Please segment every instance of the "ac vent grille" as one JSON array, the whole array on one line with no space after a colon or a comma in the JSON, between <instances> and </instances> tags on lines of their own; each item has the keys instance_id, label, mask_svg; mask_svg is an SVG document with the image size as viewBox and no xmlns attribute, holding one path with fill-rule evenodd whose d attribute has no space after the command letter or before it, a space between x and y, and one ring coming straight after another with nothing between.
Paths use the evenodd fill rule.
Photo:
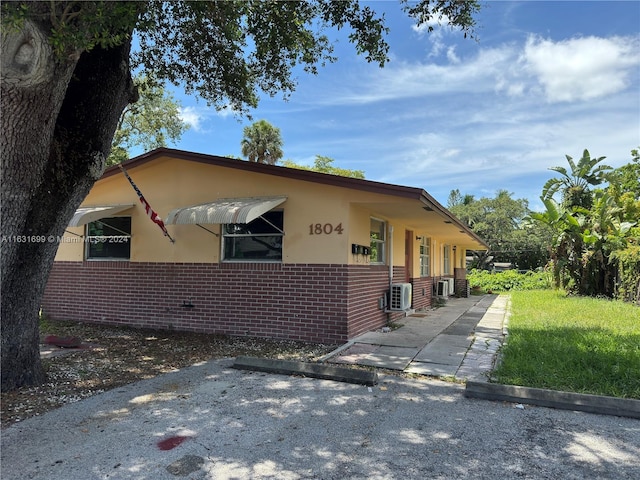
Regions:
<instances>
[{"instance_id":1,"label":"ac vent grille","mask_svg":"<svg viewBox=\"0 0 640 480\"><path fill-rule=\"evenodd\" d=\"M412 286L410 283L400 283L398 284L392 284L391 288L389 306L390 310L395 311L403 311L407 310L411 308Z\"/></svg>"}]
</instances>

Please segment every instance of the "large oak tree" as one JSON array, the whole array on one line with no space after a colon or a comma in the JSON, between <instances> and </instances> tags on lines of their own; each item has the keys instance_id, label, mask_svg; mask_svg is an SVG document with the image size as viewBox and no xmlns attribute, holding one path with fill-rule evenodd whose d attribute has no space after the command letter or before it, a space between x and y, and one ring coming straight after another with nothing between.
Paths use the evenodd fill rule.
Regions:
<instances>
[{"instance_id":1,"label":"large oak tree","mask_svg":"<svg viewBox=\"0 0 640 480\"><path fill-rule=\"evenodd\" d=\"M41 382L45 378L39 359L38 310L58 245L55 239L63 234L66 225L96 180L102 175L115 131L123 109L137 98L130 71L137 66L155 79L183 85L187 93L195 93L217 107L245 113L257 104L258 93L292 92L296 84L292 71L299 66L313 74L322 63L335 60L330 40L324 34L332 28L350 28L350 39L359 53L382 66L387 60L384 17L354 1L317 0L306 2L239 1L201 2L173 1L105 2L55 1L42 2L2 2L1 103L2 194L1 231L2 236L1 265L1 387L6 390ZM478 3L449 0L426 0L402 6L420 25L440 19L460 28L465 35L472 34ZM139 50L132 56L131 47L134 32L139 40Z\"/></svg>"}]
</instances>

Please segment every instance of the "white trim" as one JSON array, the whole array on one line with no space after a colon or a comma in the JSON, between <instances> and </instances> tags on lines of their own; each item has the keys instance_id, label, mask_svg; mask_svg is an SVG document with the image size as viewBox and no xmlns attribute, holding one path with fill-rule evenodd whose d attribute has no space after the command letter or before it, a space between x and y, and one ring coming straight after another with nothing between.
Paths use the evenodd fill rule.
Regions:
<instances>
[{"instance_id":1,"label":"white trim","mask_svg":"<svg viewBox=\"0 0 640 480\"><path fill-rule=\"evenodd\" d=\"M178 208L171 211L168 215L164 224L247 224L283 203L287 200L287 196L278 196L276 197L262 197L230 198L220 199L202 204Z\"/></svg>"},{"instance_id":2,"label":"white trim","mask_svg":"<svg viewBox=\"0 0 640 480\"><path fill-rule=\"evenodd\" d=\"M133 207L133 204L122 204L118 205L89 206L78 208L67 226L72 227L78 227L107 217L111 217L118 213L120 213Z\"/></svg>"}]
</instances>

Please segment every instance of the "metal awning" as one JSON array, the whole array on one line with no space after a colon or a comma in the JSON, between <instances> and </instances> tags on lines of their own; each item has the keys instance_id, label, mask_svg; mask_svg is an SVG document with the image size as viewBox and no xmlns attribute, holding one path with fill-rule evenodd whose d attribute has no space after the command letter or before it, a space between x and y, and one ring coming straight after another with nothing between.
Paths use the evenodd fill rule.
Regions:
<instances>
[{"instance_id":1,"label":"metal awning","mask_svg":"<svg viewBox=\"0 0 640 480\"><path fill-rule=\"evenodd\" d=\"M179 208L172 210L168 215L165 224L247 224L286 201L286 196L268 197L227 198L197 205Z\"/></svg>"},{"instance_id":2,"label":"metal awning","mask_svg":"<svg viewBox=\"0 0 640 480\"><path fill-rule=\"evenodd\" d=\"M122 205L114 205L94 206L82 207L78 208L67 226L72 227L78 227L104 218L113 216L118 213L122 212L133 207L133 204L128 204Z\"/></svg>"}]
</instances>

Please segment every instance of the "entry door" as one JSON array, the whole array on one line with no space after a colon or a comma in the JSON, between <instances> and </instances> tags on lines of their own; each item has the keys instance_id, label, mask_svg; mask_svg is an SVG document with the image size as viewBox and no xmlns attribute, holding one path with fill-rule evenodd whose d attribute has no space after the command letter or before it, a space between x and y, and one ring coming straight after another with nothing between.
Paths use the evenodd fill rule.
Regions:
<instances>
[{"instance_id":1,"label":"entry door","mask_svg":"<svg viewBox=\"0 0 640 480\"><path fill-rule=\"evenodd\" d=\"M413 277L413 231L405 230L405 283L410 283L411 278Z\"/></svg>"}]
</instances>

